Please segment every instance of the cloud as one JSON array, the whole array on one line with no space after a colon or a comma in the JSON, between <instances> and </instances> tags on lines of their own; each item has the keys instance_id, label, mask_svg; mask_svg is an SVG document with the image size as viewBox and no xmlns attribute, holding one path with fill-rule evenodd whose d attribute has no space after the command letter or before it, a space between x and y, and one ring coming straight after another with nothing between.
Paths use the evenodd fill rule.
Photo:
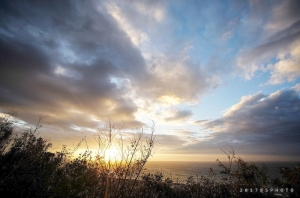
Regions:
<instances>
[{"instance_id":1,"label":"cloud","mask_svg":"<svg viewBox=\"0 0 300 198\"><path fill-rule=\"evenodd\" d=\"M265 95L261 93L242 97L239 103L235 104L226 111L221 118L206 122L200 123L205 129L211 131L210 136L216 143L226 145L234 145L241 148L243 144L248 149L257 152L258 150L271 153L272 151L289 153L288 152L299 154L298 150L288 150L297 147L298 143L300 140L300 132L299 134L300 125L298 121L300 118L300 112L299 83L297 85L289 89L285 89L277 91L269 95Z\"/></svg>"},{"instance_id":2,"label":"cloud","mask_svg":"<svg viewBox=\"0 0 300 198\"><path fill-rule=\"evenodd\" d=\"M145 57L145 46L150 46L155 33L150 29L157 29L168 18L164 3L151 1L143 2L135 1L132 8L121 1L116 1L111 3L94 1L84 2L65 1L61 3L54 2L32 2L2 1L0 11L0 107L3 112L13 109L19 111L19 118L31 124L37 122L37 114L41 113L48 115L47 122L54 125L61 131L74 132L74 128L88 129L97 128L102 121L106 121L109 117L121 126L124 121L127 128L135 128L137 124L144 125L136 116L140 110L156 111L157 109L150 109L149 104L153 105L168 104L168 107L185 102L194 101L213 86L220 78L209 73L199 64L187 60L187 47L167 56L165 51L146 51L152 55ZM170 120L180 120L188 117L192 114L187 110L176 112Z\"/></svg>"},{"instance_id":3,"label":"cloud","mask_svg":"<svg viewBox=\"0 0 300 198\"><path fill-rule=\"evenodd\" d=\"M89 115L93 115L101 119L111 117L120 121L135 122L134 112L138 109L131 99L126 97L126 93L130 92L129 87L124 84L120 85L112 79L127 78L134 82L147 75L144 60L139 51L123 33L115 23L108 17L94 9L92 4L63 3L58 5L54 3L44 4L40 2L29 4L22 2L5 2L1 11L1 29L0 33L1 57L1 82L0 89L1 107L7 109L17 109L21 115L27 114L23 119L28 120L38 113L48 114L53 123L65 122L59 125L68 131L72 122L80 126L89 124ZM72 110L82 113L75 118L72 114ZM64 16L66 12L70 14Z\"/></svg>"},{"instance_id":4,"label":"cloud","mask_svg":"<svg viewBox=\"0 0 300 198\"><path fill-rule=\"evenodd\" d=\"M208 121L210 120L199 120L195 121L196 124L200 124Z\"/></svg>"},{"instance_id":5,"label":"cloud","mask_svg":"<svg viewBox=\"0 0 300 198\"><path fill-rule=\"evenodd\" d=\"M164 153L170 153L193 154L201 153L203 151L199 151L199 148L194 150L195 149L191 149L197 147L194 145L204 145L206 146L200 148L205 148L206 151L211 149L212 147L215 152L215 148L219 149L213 145L208 146L209 145L205 142L203 137L200 137L198 133L194 131L192 131L181 129L175 129L173 130L167 131L166 134L157 134L155 139L156 141L156 145L158 145L158 149L162 151Z\"/></svg>"},{"instance_id":6,"label":"cloud","mask_svg":"<svg viewBox=\"0 0 300 198\"><path fill-rule=\"evenodd\" d=\"M270 21L265 27L265 31L270 32L270 34L284 30L288 28L293 24L298 21L300 16L299 12L300 4L298 1L286 1L288 2L282 1L283 2L280 1L274 5L272 10L270 14ZM266 9L268 9L267 6Z\"/></svg>"},{"instance_id":7,"label":"cloud","mask_svg":"<svg viewBox=\"0 0 300 198\"><path fill-rule=\"evenodd\" d=\"M273 40L273 38L268 42L259 46L252 50L243 52L237 59L237 64L239 68L243 70L245 78L249 80L249 79L253 78L256 72L261 71L265 72L267 71L271 73L271 77L268 83L271 84L277 84L281 83L285 81L292 81L299 77L299 67L295 67L299 61L299 50L298 48L300 40L300 28L297 33ZM274 59L276 63L272 63L272 59Z\"/></svg>"},{"instance_id":8,"label":"cloud","mask_svg":"<svg viewBox=\"0 0 300 198\"><path fill-rule=\"evenodd\" d=\"M170 101L166 98L173 98L178 101L187 102L196 100L201 95L207 92L213 85L218 83L220 80L219 76L211 74L204 69L200 64L196 64L189 60L185 58L185 54L177 53L175 55L167 56L164 55L153 57L149 65L150 66L149 71L153 77L148 81L145 80L145 86L141 86L137 87L140 93L146 92L146 94L150 95L163 101ZM147 86L147 89L142 88Z\"/></svg>"},{"instance_id":9,"label":"cloud","mask_svg":"<svg viewBox=\"0 0 300 198\"><path fill-rule=\"evenodd\" d=\"M278 60L274 65L270 64L267 69L271 71L271 76L267 84L280 84L284 82L292 82L296 80L300 75L300 66L299 68L300 62L300 39L299 39L292 48L289 53L284 54L280 54L277 56Z\"/></svg>"},{"instance_id":10,"label":"cloud","mask_svg":"<svg viewBox=\"0 0 300 198\"><path fill-rule=\"evenodd\" d=\"M299 3L295 1L276 2L271 4L261 1L220 3L216 5L209 1L188 4L184 1L177 1L171 5L166 1L148 1L117 0L113 1L101 1L77 2L73 1L55 2L40 2L2 1L0 11L0 108L2 112L14 109L19 111L19 118L30 124L36 123L38 113L47 114L50 125L44 129L45 133L54 134L53 138L59 140L60 134L65 139L79 137L94 133L93 129L97 128L110 118L119 126L132 130L155 118L164 125L181 127L189 122L193 114L185 105L198 104L200 97L222 84L222 78L232 71L234 63L239 71L248 79L253 78L257 72L267 72L271 74L267 84L277 84L294 81L300 76L299 61L300 26ZM170 152L193 153L219 150L219 146L231 144L238 145L246 150L257 146L257 153L263 146L269 154L274 148L268 141L285 144L291 143L287 148L293 148L299 137L296 132L299 128L295 121L298 117L299 85L287 90L281 90L267 96L261 92L254 95L244 96L241 101L228 109L221 118L213 120L198 120L193 126L203 126L199 134L187 129L170 130L169 133L159 135L158 139L168 147ZM238 56L234 62L236 54L239 49Z\"/></svg>"},{"instance_id":11,"label":"cloud","mask_svg":"<svg viewBox=\"0 0 300 198\"><path fill-rule=\"evenodd\" d=\"M114 3L107 3L106 6L108 11L119 24L124 30L130 38L133 43L138 46L149 39L146 33L141 31L137 28L133 27L127 18L122 15L122 12L121 12L119 7Z\"/></svg>"},{"instance_id":12,"label":"cloud","mask_svg":"<svg viewBox=\"0 0 300 198\"><path fill-rule=\"evenodd\" d=\"M256 33L257 40L241 49L236 60L237 69L242 71L245 79L250 80L255 76L257 72L270 72L270 78L265 84L280 84L286 82L292 82L300 76L299 62L299 55L300 29L300 13L299 15L300 3L297 1L286 1L272 4L271 7L261 6L261 12L266 11L268 18L262 16L260 19L266 18L264 20L260 20L260 25L265 27L260 33ZM251 6L259 4L262 2L257 2ZM254 29L258 29L252 26L248 26Z\"/></svg>"},{"instance_id":13,"label":"cloud","mask_svg":"<svg viewBox=\"0 0 300 198\"><path fill-rule=\"evenodd\" d=\"M166 117L165 120L166 121L168 122L177 121L183 120L189 118L191 115L192 117L192 112L189 110L175 110L171 113L173 114L169 117Z\"/></svg>"}]
</instances>

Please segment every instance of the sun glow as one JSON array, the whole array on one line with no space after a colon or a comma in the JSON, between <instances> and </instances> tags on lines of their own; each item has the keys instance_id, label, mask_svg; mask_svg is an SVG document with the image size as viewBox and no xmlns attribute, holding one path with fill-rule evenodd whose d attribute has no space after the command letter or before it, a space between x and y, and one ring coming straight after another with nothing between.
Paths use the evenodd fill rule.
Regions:
<instances>
[{"instance_id":1,"label":"sun glow","mask_svg":"<svg viewBox=\"0 0 300 198\"><path fill-rule=\"evenodd\" d=\"M109 147L111 148L107 148L104 154L104 160L107 162L111 162L120 161L122 157L121 158L122 154L121 150L120 150L113 146Z\"/></svg>"}]
</instances>

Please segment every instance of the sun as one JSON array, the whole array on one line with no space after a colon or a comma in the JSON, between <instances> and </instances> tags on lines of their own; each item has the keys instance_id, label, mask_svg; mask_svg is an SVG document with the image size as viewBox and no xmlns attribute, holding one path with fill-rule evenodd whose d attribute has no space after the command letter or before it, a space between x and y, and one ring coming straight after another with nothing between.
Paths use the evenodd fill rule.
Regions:
<instances>
[{"instance_id":1,"label":"sun","mask_svg":"<svg viewBox=\"0 0 300 198\"><path fill-rule=\"evenodd\" d=\"M113 146L109 147L111 148L106 149L104 156L104 160L107 162L113 162L120 161L121 159L121 151L115 147Z\"/></svg>"}]
</instances>

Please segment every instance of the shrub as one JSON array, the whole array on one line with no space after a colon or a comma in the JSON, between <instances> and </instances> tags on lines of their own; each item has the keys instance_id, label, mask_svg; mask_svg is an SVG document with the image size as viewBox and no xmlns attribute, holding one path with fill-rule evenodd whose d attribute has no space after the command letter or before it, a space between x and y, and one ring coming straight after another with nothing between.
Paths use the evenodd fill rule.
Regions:
<instances>
[{"instance_id":1,"label":"shrub","mask_svg":"<svg viewBox=\"0 0 300 198\"><path fill-rule=\"evenodd\" d=\"M14 197L108 197L112 198L119 197L130 197L191 198L197 197L201 198L218 197L277 197L273 193L240 193L239 188L255 187L259 188L271 185L284 188L295 189L294 193L288 196L299 197L300 181L300 164L294 168L285 167L280 169L283 180L277 179L270 181L267 175L267 167L263 164L259 167L253 163L249 163L236 156L234 150L222 150L228 158L228 164L216 160L221 169L220 173L216 173L211 168L208 176L201 176L196 179L192 176L188 177L185 183L174 182L169 178L164 179L164 174L160 172L153 174L142 172L147 161L151 155L154 144L154 125L148 138L143 142L143 130L141 129L127 147L123 146L124 142L120 133L119 141L121 157L117 160L105 160L105 153L111 146L119 131L115 130L111 121L107 127L101 134L95 136L99 146L96 155L88 150L74 158L72 157L75 151L85 139L81 140L73 151L68 149L64 146L61 151L53 153L48 151L52 144L42 138L37 136L36 131L41 127L40 122L45 117L41 116L35 128L16 133L14 127L14 113L0 118L0 193L7 193Z\"/></svg>"},{"instance_id":2,"label":"shrub","mask_svg":"<svg viewBox=\"0 0 300 198\"><path fill-rule=\"evenodd\" d=\"M294 189L294 192L293 192L291 197L300 197L300 163L298 163L296 167L292 168L287 167L283 167L279 168L279 171L283 180L280 180L277 178L272 181L272 184L277 187L282 188Z\"/></svg>"},{"instance_id":3,"label":"shrub","mask_svg":"<svg viewBox=\"0 0 300 198\"><path fill-rule=\"evenodd\" d=\"M41 116L35 128L25 130L20 133L14 133L13 122L13 114L1 117L0 121L0 163L1 167L0 174L0 193L8 193L20 197L131 197L135 194L135 190L139 188L139 179L144 166L151 155L152 150L154 146L154 127L153 125L151 133L144 143L142 140L143 134L143 130L139 131L136 138L132 140L130 145L121 150L122 154L120 161L105 161L103 154L111 145L115 136L114 132L114 128L111 121L105 134L98 135L97 140L99 145L98 154L92 156L92 152L87 151L72 159L75 150L71 151L64 146L60 152L52 153L48 151L52 144L40 137L36 137L36 131L41 127L40 122L45 117ZM85 140L84 137L77 147Z\"/></svg>"}]
</instances>

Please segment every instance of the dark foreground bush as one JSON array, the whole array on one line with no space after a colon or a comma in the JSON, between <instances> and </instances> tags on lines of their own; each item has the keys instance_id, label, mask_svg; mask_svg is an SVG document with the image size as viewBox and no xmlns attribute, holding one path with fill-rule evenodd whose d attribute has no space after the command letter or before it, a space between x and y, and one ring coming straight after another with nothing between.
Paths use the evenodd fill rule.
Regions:
<instances>
[{"instance_id":1,"label":"dark foreground bush","mask_svg":"<svg viewBox=\"0 0 300 198\"><path fill-rule=\"evenodd\" d=\"M277 197L276 193L264 192L259 192L248 193L240 192L240 189L253 188L261 189L271 185L275 187L295 189L295 193L285 194L281 196L292 197L299 197L300 170L299 166L293 169L289 168L285 168L279 169L283 179L270 180L267 176L267 167L264 166L260 167L254 164L250 164L241 159L235 157L234 151L223 151L229 159L227 165L217 160L217 162L222 169L221 173L216 173L211 169L209 176L202 176L195 179L190 176L185 183L175 183L169 178L164 179L162 172L156 174L142 173L144 166L151 154L154 143L153 128L151 134L143 145L141 133L122 151L122 159L116 162L104 160L103 151L94 156L91 152L87 151L75 158L72 158L73 152L64 147L60 152L52 153L48 151L52 144L40 137L37 137L36 132L40 126L40 119L35 129L29 129L16 133L13 127L14 122L12 116L0 117L0 194L3 198L5 194L11 197L113 197L139 197L143 198L162 197L182 198L199 197ZM109 124L108 133L97 137L99 145L99 151L107 149L111 145L113 134L113 126Z\"/></svg>"}]
</instances>

